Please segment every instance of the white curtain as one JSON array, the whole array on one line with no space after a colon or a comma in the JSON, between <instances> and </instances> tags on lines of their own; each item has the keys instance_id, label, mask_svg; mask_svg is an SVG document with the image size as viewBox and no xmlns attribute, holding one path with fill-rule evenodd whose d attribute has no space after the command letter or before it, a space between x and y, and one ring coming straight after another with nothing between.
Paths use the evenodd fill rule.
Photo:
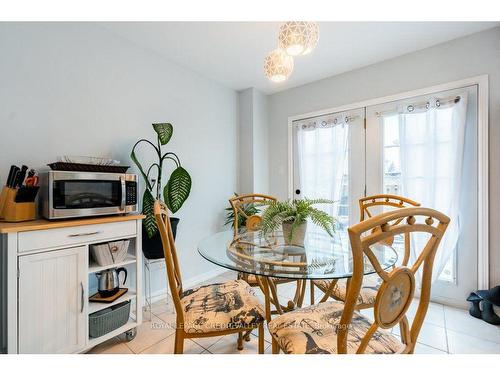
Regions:
<instances>
[{"instance_id":1,"label":"white curtain","mask_svg":"<svg viewBox=\"0 0 500 375\"><path fill-rule=\"evenodd\" d=\"M460 194L464 148L464 141L466 121L467 94L463 93L458 101L450 100L446 103L440 103L439 99L434 98L428 102L424 108L419 109L410 105L399 109L399 128L401 167L402 195L420 202L423 207L430 207L442 212L449 216L451 220L446 233L437 252L434 264L433 282L438 278L457 245L460 232ZM412 235L411 244L412 253L411 258L415 260L428 239L428 235Z\"/></svg>"},{"instance_id":2,"label":"white curtain","mask_svg":"<svg viewBox=\"0 0 500 375\"><path fill-rule=\"evenodd\" d=\"M338 209L342 192L343 178L347 170L348 134L348 125L345 121L345 116L337 116L339 117L321 118L295 123L297 135L298 161L301 195L305 198L312 199L323 198L335 201L335 205L325 205L321 208L327 211L334 216L338 216Z\"/></svg>"}]
</instances>

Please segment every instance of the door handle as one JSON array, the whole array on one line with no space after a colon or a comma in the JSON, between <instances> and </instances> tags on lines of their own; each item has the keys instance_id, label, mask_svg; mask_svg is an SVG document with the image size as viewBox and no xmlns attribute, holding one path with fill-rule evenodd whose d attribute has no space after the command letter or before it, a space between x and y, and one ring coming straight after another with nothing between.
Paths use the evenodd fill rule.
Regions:
<instances>
[{"instance_id":1,"label":"door handle","mask_svg":"<svg viewBox=\"0 0 500 375\"><path fill-rule=\"evenodd\" d=\"M101 233L101 231L97 231L93 232L79 233L75 234L71 234L67 237L77 237L86 236L95 235Z\"/></svg>"},{"instance_id":2,"label":"door handle","mask_svg":"<svg viewBox=\"0 0 500 375\"><path fill-rule=\"evenodd\" d=\"M83 282L80 283L81 289L81 306L80 313L83 313L85 302L85 294Z\"/></svg>"}]
</instances>

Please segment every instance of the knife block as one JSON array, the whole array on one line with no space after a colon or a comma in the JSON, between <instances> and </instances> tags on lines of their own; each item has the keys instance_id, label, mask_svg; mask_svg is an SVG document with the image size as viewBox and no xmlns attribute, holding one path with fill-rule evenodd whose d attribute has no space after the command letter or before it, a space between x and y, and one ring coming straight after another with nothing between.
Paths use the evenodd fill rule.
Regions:
<instances>
[{"instance_id":1,"label":"knife block","mask_svg":"<svg viewBox=\"0 0 500 375\"><path fill-rule=\"evenodd\" d=\"M0 218L7 222L17 222L33 220L36 218L35 202L25 202L19 203L14 201L17 194L18 189L10 188L5 186L2 191L0 195Z\"/></svg>"}]
</instances>

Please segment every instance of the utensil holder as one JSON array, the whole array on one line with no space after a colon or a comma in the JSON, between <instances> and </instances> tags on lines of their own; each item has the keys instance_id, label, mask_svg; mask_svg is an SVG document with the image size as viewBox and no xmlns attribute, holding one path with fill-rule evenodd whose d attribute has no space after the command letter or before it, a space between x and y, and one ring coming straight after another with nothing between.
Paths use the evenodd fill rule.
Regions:
<instances>
[{"instance_id":1,"label":"utensil holder","mask_svg":"<svg viewBox=\"0 0 500 375\"><path fill-rule=\"evenodd\" d=\"M10 188L5 186L2 191L0 195L0 216L4 221L11 222L17 222L33 220L36 218L35 202L15 202L15 198L17 194L18 189Z\"/></svg>"}]
</instances>

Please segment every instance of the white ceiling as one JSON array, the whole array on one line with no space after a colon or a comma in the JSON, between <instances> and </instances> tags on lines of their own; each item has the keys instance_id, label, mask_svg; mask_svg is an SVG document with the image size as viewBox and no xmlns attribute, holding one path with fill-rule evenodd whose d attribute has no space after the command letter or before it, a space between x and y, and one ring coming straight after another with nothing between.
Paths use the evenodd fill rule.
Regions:
<instances>
[{"instance_id":1,"label":"white ceiling","mask_svg":"<svg viewBox=\"0 0 500 375\"><path fill-rule=\"evenodd\" d=\"M499 26L498 22L320 22L320 42L310 55L296 58L294 70L288 81L279 84L268 81L263 72L263 62L267 53L276 47L279 22L121 22L119 23L100 23L103 27L139 45L151 49L178 64L236 90L254 87L266 93L272 93L311 82L425 48L486 29Z\"/></svg>"}]
</instances>

